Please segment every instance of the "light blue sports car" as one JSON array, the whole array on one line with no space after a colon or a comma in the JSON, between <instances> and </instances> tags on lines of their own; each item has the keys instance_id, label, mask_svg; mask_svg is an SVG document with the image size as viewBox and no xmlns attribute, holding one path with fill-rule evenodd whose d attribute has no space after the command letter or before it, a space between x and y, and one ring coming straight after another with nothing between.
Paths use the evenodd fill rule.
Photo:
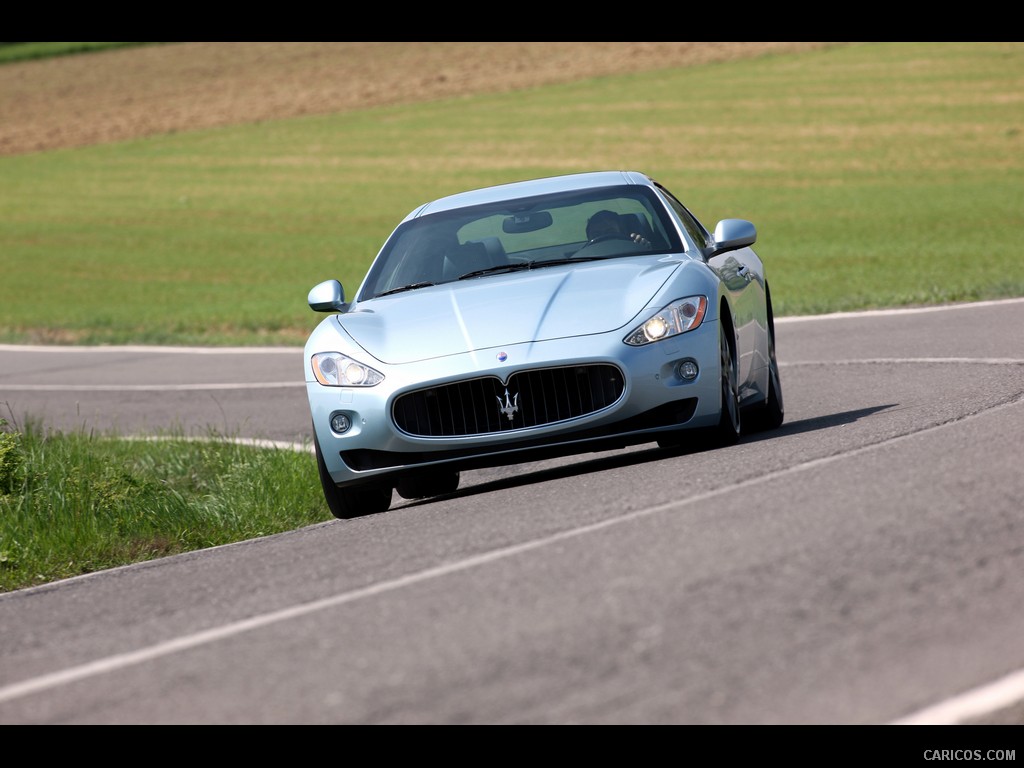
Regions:
<instances>
[{"instance_id":1,"label":"light blue sports car","mask_svg":"<svg viewBox=\"0 0 1024 768\"><path fill-rule=\"evenodd\" d=\"M710 233L670 191L643 173L610 171L531 180L457 194L422 205L407 216L386 241L350 303L336 279L316 285L307 298L313 311L330 313L309 336L303 357L320 481L331 513L344 519L388 510L395 492L407 500L456 492L462 470L653 443L666 448L696 448L734 444L743 432L779 427L784 415L770 293L763 266L752 249L757 231L748 220L724 219Z\"/></svg>"}]
</instances>

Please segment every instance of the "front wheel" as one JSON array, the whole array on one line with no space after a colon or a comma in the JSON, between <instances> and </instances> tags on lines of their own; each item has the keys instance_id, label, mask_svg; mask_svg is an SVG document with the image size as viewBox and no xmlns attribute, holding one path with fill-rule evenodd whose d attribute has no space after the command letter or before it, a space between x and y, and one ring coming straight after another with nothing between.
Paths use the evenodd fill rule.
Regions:
<instances>
[{"instance_id":1,"label":"front wheel","mask_svg":"<svg viewBox=\"0 0 1024 768\"><path fill-rule=\"evenodd\" d=\"M427 473L409 475L399 479L396 485L396 491L402 498L410 500L446 495L453 493L458 489L460 480L460 473L456 471L435 470Z\"/></svg>"},{"instance_id":2,"label":"front wheel","mask_svg":"<svg viewBox=\"0 0 1024 768\"><path fill-rule=\"evenodd\" d=\"M726 446L736 444L741 433L741 419L738 374L733 353L733 345L728 338L725 325L720 325L720 370L721 410L719 424L712 430L712 441L715 446Z\"/></svg>"},{"instance_id":3,"label":"front wheel","mask_svg":"<svg viewBox=\"0 0 1024 768\"><path fill-rule=\"evenodd\" d=\"M734 360L732 349L725 327L720 326L720 389L721 407L718 425L697 430L679 430L667 433L657 438L659 448L673 450L692 445L698 450L723 447L737 443L741 433L741 415L739 398L738 373Z\"/></svg>"},{"instance_id":4,"label":"front wheel","mask_svg":"<svg viewBox=\"0 0 1024 768\"><path fill-rule=\"evenodd\" d=\"M372 484L341 488L336 485L327 470L319 443L314 432L314 444L319 476L325 500L332 515L339 519L351 519L367 515L385 512L389 509L392 498L392 488L388 485Z\"/></svg>"}]
</instances>

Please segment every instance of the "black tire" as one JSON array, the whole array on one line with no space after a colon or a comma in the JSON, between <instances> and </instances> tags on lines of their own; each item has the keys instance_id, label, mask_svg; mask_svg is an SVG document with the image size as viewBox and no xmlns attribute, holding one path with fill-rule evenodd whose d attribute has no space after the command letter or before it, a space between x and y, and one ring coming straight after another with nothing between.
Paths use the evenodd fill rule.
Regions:
<instances>
[{"instance_id":1,"label":"black tire","mask_svg":"<svg viewBox=\"0 0 1024 768\"><path fill-rule=\"evenodd\" d=\"M427 473L408 475L400 478L396 484L396 491L402 498L410 500L444 495L453 493L458 489L460 480L460 473L456 471L437 470Z\"/></svg>"},{"instance_id":2,"label":"black tire","mask_svg":"<svg viewBox=\"0 0 1024 768\"><path fill-rule=\"evenodd\" d=\"M319 443L314 432L314 444L319 476L328 508L334 517L340 519L351 519L367 515L385 512L389 509L392 498L392 488L388 485L372 484L341 488L334 483L327 470Z\"/></svg>"},{"instance_id":3,"label":"black tire","mask_svg":"<svg viewBox=\"0 0 1024 768\"><path fill-rule=\"evenodd\" d=\"M784 402L782 392L781 380L776 352L774 321L770 298L768 302L769 348L769 370L768 393L764 404L751 413L744 423L744 429L751 432L764 431L776 429L781 426L784 421Z\"/></svg>"},{"instance_id":4,"label":"black tire","mask_svg":"<svg viewBox=\"0 0 1024 768\"><path fill-rule=\"evenodd\" d=\"M733 352L733 347L724 325L720 327L720 352L721 366L720 385L722 408L719 422L716 426L697 430L685 429L666 433L657 439L658 446L663 449L674 450L689 446L694 450L712 449L737 444L741 433L741 413L739 404L738 373Z\"/></svg>"},{"instance_id":5,"label":"black tire","mask_svg":"<svg viewBox=\"0 0 1024 768\"><path fill-rule=\"evenodd\" d=\"M700 435L703 433L699 430L691 429L683 429L665 433L663 436L657 438L657 443L658 447L665 450L676 451L684 448L688 452L698 451L704 448Z\"/></svg>"},{"instance_id":6,"label":"black tire","mask_svg":"<svg viewBox=\"0 0 1024 768\"><path fill-rule=\"evenodd\" d=\"M737 366L733 349L734 345L727 332L726 325L720 324L720 352L721 414L719 424L712 430L711 441L716 448L735 444L739 439L742 429Z\"/></svg>"}]
</instances>

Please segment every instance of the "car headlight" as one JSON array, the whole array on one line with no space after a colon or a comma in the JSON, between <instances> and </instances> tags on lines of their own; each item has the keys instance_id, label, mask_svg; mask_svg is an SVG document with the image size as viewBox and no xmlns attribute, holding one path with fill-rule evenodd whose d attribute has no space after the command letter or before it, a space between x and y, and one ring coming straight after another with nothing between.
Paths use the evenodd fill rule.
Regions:
<instances>
[{"instance_id":1,"label":"car headlight","mask_svg":"<svg viewBox=\"0 0 1024 768\"><path fill-rule=\"evenodd\" d=\"M324 386L339 387L343 386L360 387L372 387L384 380L383 374L342 354L334 352L312 354L311 361L312 370L318 382Z\"/></svg>"},{"instance_id":2,"label":"car headlight","mask_svg":"<svg viewBox=\"0 0 1024 768\"><path fill-rule=\"evenodd\" d=\"M623 339L625 343L634 346L640 346L652 343L696 329L702 323L707 307L707 298L703 296L695 296L676 301L653 314Z\"/></svg>"}]
</instances>

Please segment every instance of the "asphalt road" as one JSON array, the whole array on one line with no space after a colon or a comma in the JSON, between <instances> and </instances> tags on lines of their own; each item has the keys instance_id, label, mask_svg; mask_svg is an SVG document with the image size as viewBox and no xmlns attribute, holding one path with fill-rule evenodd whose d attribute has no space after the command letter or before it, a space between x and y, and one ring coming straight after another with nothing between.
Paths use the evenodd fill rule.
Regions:
<instances>
[{"instance_id":1,"label":"asphalt road","mask_svg":"<svg viewBox=\"0 0 1024 768\"><path fill-rule=\"evenodd\" d=\"M651 447L468 473L454 496L423 503L397 502L389 512L0 595L0 724L514 723L519 724L879 724L901 722L1021 722L1024 665L1024 300L930 310L781 320L777 334L788 420L780 430L712 453L667 453ZM300 350L247 352L0 348L0 407L8 420L38 417L53 428L227 435L289 442L309 440Z\"/></svg>"}]
</instances>

